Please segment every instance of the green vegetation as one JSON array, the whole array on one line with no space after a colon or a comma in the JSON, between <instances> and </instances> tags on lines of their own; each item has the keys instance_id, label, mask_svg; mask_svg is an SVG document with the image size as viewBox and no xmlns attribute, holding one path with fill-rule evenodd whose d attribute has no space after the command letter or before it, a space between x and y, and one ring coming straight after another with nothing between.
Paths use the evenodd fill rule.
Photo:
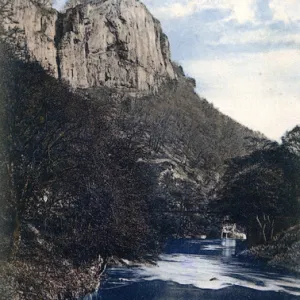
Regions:
<instances>
[{"instance_id":1,"label":"green vegetation","mask_svg":"<svg viewBox=\"0 0 300 300\"><path fill-rule=\"evenodd\" d=\"M156 233L150 225L148 210L149 196L151 193L151 171L141 163L137 163L137 159L143 155L143 150L113 133L107 117L112 114L113 107L103 105L110 96L103 90L98 102L73 94L66 86L47 75L38 64L20 62L1 51L0 63L1 85L1 150L1 192L0 196L1 210L1 246L2 257L7 257L17 265L33 264L23 269L28 274L18 275L21 281L31 279L26 275L41 272L46 277L53 272L53 267L66 260L73 266L78 268L90 264L101 256L104 261L113 255L131 259L137 259L157 252ZM31 285L24 284L22 290L27 293L26 299L35 299L27 289ZM40 293L43 289L42 285L47 283L46 279L39 284Z\"/></svg>"},{"instance_id":2,"label":"green vegetation","mask_svg":"<svg viewBox=\"0 0 300 300\"><path fill-rule=\"evenodd\" d=\"M84 260L93 259L100 254L105 257L115 254L123 257L138 256L148 251L148 241L152 241L151 232L143 211L146 209L150 185L144 183L146 177L151 175L145 166L141 172L141 164L136 162L142 151L115 135L105 118L105 114L110 108L71 93L66 87L49 76L37 65L10 60L2 54L3 61L0 63L6 72L1 81L1 90L8 93L2 97L6 114L2 140L5 144L2 165L6 165L5 173L7 192L0 197L7 202L7 219L11 226L13 251L17 251L19 237L29 224L37 228L46 239L55 241L58 251L74 259L77 264ZM102 92L102 98L110 96Z\"/></svg>"},{"instance_id":3,"label":"green vegetation","mask_svg":"<svg viewBox=\"0 0 300 300\"><path fill-rule=\"evenodd\" d=\"M225 216L245 227L251 244L263 244L286 239L280 235L284 229L294 238L294 232L287 228L296 224L299 214L300 126L284 135L282 144L273 143L222 114L204 99L200 98L194 91L195 80L185 77L182 67L173 64L179 79L163 83L158 93L137 98L125 92L101 87L88 90L71 91L68 85L47 75L38 63L19 61L10 51L8 45L2 44L0 48L0 165L0 257L2 262L0 270L0 292L7 289L7 299L13 299L12 292L21 291L25 299L55 299L60 295L74 293L80 284L81 296L92 289L98 280L103 268L110 259L126 258L132 260L156 259L166 238L219 234L216 225ZM9 2L0 0L0 17L7 13ZM38 1L43 8L47 1ZM69 1L70 6L79 1ZM294 246L294 239L289 240ZM56 44L60 41L57 35Z\"/></svg>"},{"instance_id":4,"label":"green vegetation","mask_svg":"<svg viewBox=\"0 0 300 300\"><path fill-rule=\"evenodd\" d=\"M28 286L34 285L35 294L40 295L56 289L54 271L58 280L62 280L62 274L76 268L84 269L98 260L99 254L104 263L114 256L135 260L154 257L158 254L163 241L170 236L183 236L203 233L212 222L207 213L208 196L218 179L218 174L223 173L223 161L238 154L246 153L246 143L242 137L256 135L218 112L205 99L201 99L194 93L193 86L179 73L179 80L165 85L158 94L135 98L111 89L101 88L85 91L71 92L68 86L46 74L37 63L22 62L16 59L5 48L0 57L1 91L1 188L0 200L1 205L2 251L3 256L9 257L13 264L8 266L19 285L16 289L21 289L32 300L33 291L27 290ZM45 277L38 283L31 277L38 272ZM67 261L65 272L57 271L58 266ZM67 284L75 289L73 281ZM26 270L27 277L19 270ZM21 281L26 277L28 282Z\"/></svg>"},{"instance_id":5,"label":"green vegetation","mask_svg":"<svg viewBox=\"0 0 300 300\"><path fill-rule=\"evenodd\" d=\"M278 234L297 223L300 211L300 194L299 181L300 161L299 152L300 140L299 136L300 128L297 126L282 138L282 144L267 141L258 149L246 156L234 158L228 162L226 171L223 177L222 184L218 194L218 199L212 203L213 209L220 215L230 217L232 221L244 226L247 230L248 236L248 240L250 244L259 244L273 241Z\"/></svg>"}]
</instances>

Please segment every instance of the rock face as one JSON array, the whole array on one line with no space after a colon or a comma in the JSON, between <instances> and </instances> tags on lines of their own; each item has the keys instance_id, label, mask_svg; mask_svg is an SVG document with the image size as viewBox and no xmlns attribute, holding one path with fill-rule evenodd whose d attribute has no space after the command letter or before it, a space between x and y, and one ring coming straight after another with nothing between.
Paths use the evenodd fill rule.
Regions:
<instances>
[{"instance_id":1,"label":"rock face","mask_svg":"<svg viewBox=\"0 0 300 300\"><path fill-rule=\"evenodd\" d=\"M7 17L4 21L4 27L7 31L8 40L12 44L16 46L16 52L23 58L29 58L39 61L43 67L53 75L57 77L56 49L55 47L56 25L58 15L55 10L48 6L42 6L37 4L32 0L12 0L10 3L10 13L7 14Z\"/></svg>"},{"instance_id":2,"label":"rock face","mask_svg":"<svg viewBox=\"0 0 300 300\"><path fill-rule=\"evenodd\" d=\"M74 88L85 88L103 86L121 88L131 91L155 91L164 80L176 78L170 59L169 41L163 33L159 22L149 12L143 4L136 0L103 0L93 1L85 5L78 5L62 14L50 8L36 4L33 0L13 0L12 9L12 19L6 21L6 29L16 29L12 37L27 56L40 62L43 67L55 76L68 82Z\"/></svg>"}]
</instances>

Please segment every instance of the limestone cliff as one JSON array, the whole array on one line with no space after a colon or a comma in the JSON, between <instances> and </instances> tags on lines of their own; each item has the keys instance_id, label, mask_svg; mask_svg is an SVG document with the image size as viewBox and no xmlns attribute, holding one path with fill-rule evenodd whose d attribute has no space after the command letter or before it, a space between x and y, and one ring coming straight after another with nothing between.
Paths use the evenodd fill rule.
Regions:
<instances>
[{"instance_id":1,"label":"limestone cliff","mask_svg":"<svg viewBox=\"0 0 300 300\"><path fill-rule=\"evenodd\" d=\"M54 41L56 34L57 12L49 7L39 5L32 0L12 0L10 3L10 11L3 23L7 33L6 36L11 44L15 45L18 54L23 58L28 58L39 61L43 67L53 75L57 76L56 50Z\"/></svg>"},{"instance_id":2,"label":"limestone cliff","mask_svg":"<svg viewBox=\"0 0 300 300\"><path fill-rule=\"evenodd\" d=\"M60 13L53 9L38 4L33 0L13 0L11 7L12 14L6 21L5 26L23 56L39 61L43 67L55 76L66 81L73 87L85 88L103 86L123 88L129 91L155 91L160 84L166 79L175 79L176 76L171 63L168 39L163 33L159 22L149 12L143 4L136 0L105 0L93 1L85 5L79 5L69 9L64 13Z\"/></svg>"}]
</instances>

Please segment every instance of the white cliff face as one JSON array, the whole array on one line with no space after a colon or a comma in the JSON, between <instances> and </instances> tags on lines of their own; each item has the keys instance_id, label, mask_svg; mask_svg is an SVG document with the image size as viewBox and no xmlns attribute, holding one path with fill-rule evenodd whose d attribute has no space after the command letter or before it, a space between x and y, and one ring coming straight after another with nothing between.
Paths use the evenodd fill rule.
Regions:
<instances>
[{"instance_id":1,"label":"white cliff face","mask_svg":"<svg viewBox=\"0 0 300 300\"><path fill-rule=\"evenodd\" d=\"M14 0L13 9L13 19L7 26L20 28L20 32L16 33L15 40L22 40L22 47L26 49L31 59L38 60L45 69L69 83L73 87L85 88L103 86L121 88L131 91L155 91L164 80L176 78L170 59L169 44L167 38L162 32L159 22L155 20L143 4L136 0L100 0L96 3L81 5L69 9L62 15L52 9L39 7L30 0Z\"/></svg>"},{"instance_id":2,"label":"white cliff face","mask_svg":"<svg viewBox=\"0 0 300 300\"><path fill-rule=\"evenodd\" d=\"M56 51L54 42L56 31L57 12L49 7L42 7L35 4L33 0L12 0L10 6L11 13L8 14L8 16L4 22L4 26L8 33L9 39L16 47L17 52L23 59L30 55L30 59L39 61L43 68L53 75L57 76Z\"/></svg>"}]
</instances>

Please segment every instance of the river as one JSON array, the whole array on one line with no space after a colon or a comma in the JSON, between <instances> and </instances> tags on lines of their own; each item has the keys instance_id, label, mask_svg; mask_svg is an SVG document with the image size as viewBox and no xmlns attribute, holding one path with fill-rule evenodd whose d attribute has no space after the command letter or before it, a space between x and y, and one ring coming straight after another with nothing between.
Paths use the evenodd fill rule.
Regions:
<instances>
[{"instance_id":1,"label":"river","mask_svg":"<svg viewBox=\"0 0 300 300\"><path fill-rule=\"evenodd\" d=\"M235 257L237 244L240 248L240 241L230 240L203 240L184 239L170 241L167 245L156 266L146 266L130 268L121 267L108 269L106 277L102 282L97 298L103 300L195 300L201 299L205 300L216 299L240 300L245 299L282 299L286 300L295 299L300 299L300 278L295 275L265 266L261 264L254 264L250 262L242 261Z\"/></svg>"}]
</instances>

